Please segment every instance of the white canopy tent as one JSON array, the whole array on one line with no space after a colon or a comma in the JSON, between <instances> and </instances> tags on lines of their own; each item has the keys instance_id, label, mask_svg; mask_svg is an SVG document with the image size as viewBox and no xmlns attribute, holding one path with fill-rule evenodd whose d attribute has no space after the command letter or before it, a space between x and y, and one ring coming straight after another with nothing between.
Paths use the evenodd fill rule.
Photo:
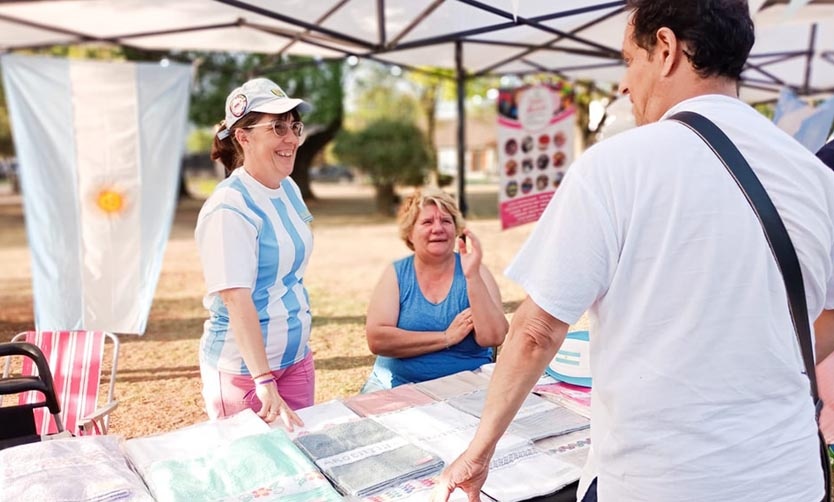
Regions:
<instances>
[{"instance_id":1,"label":"white canopy tent","mask_svg":"<svg viewBox=\"0 0 834 502\"><path fill-rule=\"evenodd\" d=\"M622 0L307 0L0 0L0 51L60 44L104 42L153 50L237 51L303 55L328 58L356 55L410 67L432 66L457 69L459 90L465 78L487 74L550 72L568 78L615 84L624 70L619 55L626 18ZM741 98L751 102L775 99L781 87L790 86L803 95L821 96L834 92L834 0L749 0L757 27L757 40L743 75ZM458 161L462 175L464 130L460 120ZM461 96L458 110L464 111Z\"/></svg>"},{"instance_id":2,"label":"white canopy tent","mask_svg":"<svg viewBox=\"0 0 834 502\"><path fill-rule=\"evenodd\" d=\"M518 0L517 16L513 15L513 0L37 0L0 0L0 52L36 46L101 41L146 49L259 52L296 54L330 58L353 54L413 67L426 66L457 68L455 45L461 45L460 65L467 75L522 73L549 71L574 79L616 83L622 69L619 54L626 16L622 0ZM751 8L756 10L757 40L742 82L748 100L772 99L784 84L804 94L830 93L834 88L834 0L812 1L796 10L785 0L750 0Z\"/></svg>"}]
</instances>

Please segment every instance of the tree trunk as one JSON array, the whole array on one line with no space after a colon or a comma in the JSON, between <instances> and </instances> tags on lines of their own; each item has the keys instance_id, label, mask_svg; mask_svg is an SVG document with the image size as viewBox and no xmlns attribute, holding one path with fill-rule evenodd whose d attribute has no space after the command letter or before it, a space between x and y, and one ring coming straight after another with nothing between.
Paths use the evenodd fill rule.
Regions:
<instances>
[{"instance_id":1,"label":"tree trunk","mask_svg":"<svg viewBox=\"0 0 834 502\"><path fill-rule=\"evenodd\" d=\"M291 176L298 186L304 199L307 200L316 199L315 195L312 191L310 186L309 171L312 162L318 153L334 138L341 128L343 115L340 112L336 118L322 129L317 130L305 138L303 145L298 149L293 170Z\"/></svg>"},{"instance_id":2,"label":"tree trunk","mask_svg":"<svg viewBox=\"0 0 834 502\"><path fill-rule=\"evenodd\" d=\"M184 166L180 165L179 185L178 200L189 199L191 198L191 194L188 191L186 183L185 170Z\"/></svg>"},{"instance_id":3,"label":"tree trunk","mask_svg":"<svg viewBox=\"0 0 834 502\"><path fill-rule=\"evenodd\" d=\"M374 185L376 194L375 196L377 212L386 216L390 216L394 214L396 209L396 195L394 189L394 185L391 183L383 183Z\"/></svg>"},{"instance_id":4,"label":"tree trunk","mask_svg":"<svg viewBox=\"0 0 834 502\"><path fill-rule=\"evenodd\" d=\"M421 97L420 104L426 117L426 134L432 153L432 161L429 172L429 186L439 186L439 174L437 149L435 140L437 96L438 96L441 84L439 82L427 87Z\"/></svg>"}]
</instances>

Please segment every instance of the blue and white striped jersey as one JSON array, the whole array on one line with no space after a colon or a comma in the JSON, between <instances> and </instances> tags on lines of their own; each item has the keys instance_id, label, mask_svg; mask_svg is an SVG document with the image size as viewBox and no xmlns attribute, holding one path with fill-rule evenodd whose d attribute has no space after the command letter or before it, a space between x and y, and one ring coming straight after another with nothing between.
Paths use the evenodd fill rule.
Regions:
<instances>
[{"instance_id":1,"label":"blue and white striped jersey","mask_svg":"<svg viewBox=\"0 0 834 502\"><path fill-rule=\"evenodd\" d=\"M242 168L237 168L229 178L220 183L201 209L194 233L202 262L207 292L203 302L211 315L205 323L201 343L201 362L220 371L245 375L249 374L230 328L228 312L218 293L229 288L249 288L259 317L267 357L272 370L283 369L303 359L307 355L311 321L309 297L303 283L303 277L312 249L312 234L309 224L312 218L294 181L289 177L282 181L280 188L271 190L261 184Z\"/></svg>"}]
</instances>

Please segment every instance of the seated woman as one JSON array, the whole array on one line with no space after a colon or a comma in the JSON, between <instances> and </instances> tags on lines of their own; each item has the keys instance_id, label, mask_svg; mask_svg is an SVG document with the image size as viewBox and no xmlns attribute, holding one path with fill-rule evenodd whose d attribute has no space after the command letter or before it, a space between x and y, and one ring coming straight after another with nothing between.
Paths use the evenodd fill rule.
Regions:
<instances>
[{"instance_id":1,"label":"seated woman","mask_svg":"<svg viewBox=\"0 0 834 502\"><path fill-rule=\"evenodd\" d=\"M371 297L367 315L366 334L370 351L377 356L372 374L362 389L364 393L437 378L465 370L472 370L492 361L492 347L502 344L509 327L503 312L499 289L493 276L481 262L482 254L480 242L470 230L464 228L463 218L451 196L437 189L428 188L417 192L402 203L399 213L400 236L414 253L395 262L385 270Z\"/></svg>"}]
</instances>

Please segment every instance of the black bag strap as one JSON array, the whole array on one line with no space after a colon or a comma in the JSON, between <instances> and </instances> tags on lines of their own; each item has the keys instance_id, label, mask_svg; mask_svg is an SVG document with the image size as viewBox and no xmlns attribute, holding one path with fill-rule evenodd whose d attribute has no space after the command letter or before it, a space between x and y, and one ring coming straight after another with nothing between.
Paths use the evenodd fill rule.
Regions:
<instances>
[{"instance_id":1,"label":"black bag strap","mask_svg":"<svg viewBox=\"0 0 834 502\"><path fill-rule=\"evenodd\" d=\"M807 313L807 309L803 278L798 258L790 237L776 209L766 191L744 157L733 143L718 126L702 115L688 111L682 111L668 118L684 124L699 136L713 151L728 171L746 198L760 222L767 240L781 273L788 297L788 307L802 355L806 374L810 383L810 392L814 403L817 423L823 402L819 398L816 378L814 358L811 341L811 331ZM831 473L826 448L823 448L823 465L824 473ZM826 475L826 501L830 500L830 484Z\"/></svg>"},{"instance_id":2,"label":"black bag strap","mask_svg":"<svg viewBox=\"0 0 834 502\"><path fill-rule=\"evenodd\" d=\"M743 156L728 137L710 120L694 112L685 111L677 113L669 118L685 125L696 133L715 153L727 169L747 199L762 226L767 240L781 272L788 297L788 306L805 365L805 372L810 381L811 395L816 406L819 401L815 372L815 367L802 273L794 246L778 213L767 193Z\"/></svg>"}]
</instances>

